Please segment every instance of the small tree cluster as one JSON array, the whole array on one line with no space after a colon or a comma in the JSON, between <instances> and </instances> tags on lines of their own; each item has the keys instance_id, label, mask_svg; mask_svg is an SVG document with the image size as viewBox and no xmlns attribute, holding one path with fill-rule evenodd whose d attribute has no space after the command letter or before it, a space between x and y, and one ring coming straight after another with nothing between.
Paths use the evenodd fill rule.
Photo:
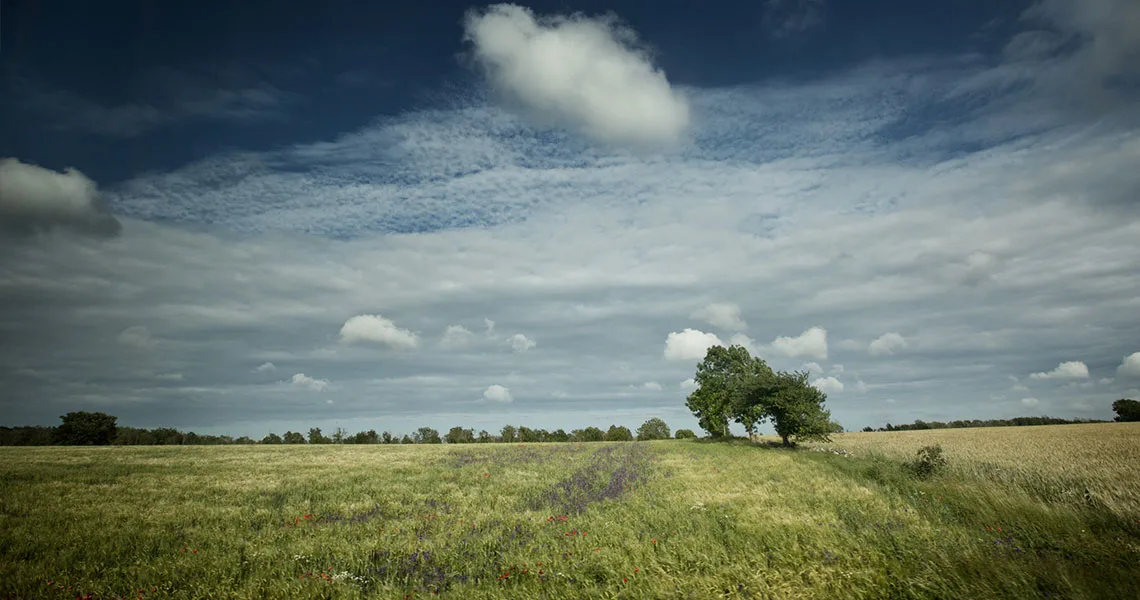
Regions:
<instances>
[{"instance_id":1,"label":"small tree cluster","mask_svg":"<svg viewBox=\"0 0 1140 600\"><path fill-rule=\"evenodd\" d=\"M791 437L800 440L816 439L827 440L828 434L838 426L830 420L830 413L823 408L827 395L808 383L809 373L805 371L775 372L760 358L751 356L743 346L734 345L730 347L714 346L708 349L705 359L699 364L694 379L699 387L687 397L686 405L698 419L700 426L713 437L728 437L730 420L743 425L750 437L762 422L769 421L785 445L792 445Z\"/></svg>"}]
</instances>

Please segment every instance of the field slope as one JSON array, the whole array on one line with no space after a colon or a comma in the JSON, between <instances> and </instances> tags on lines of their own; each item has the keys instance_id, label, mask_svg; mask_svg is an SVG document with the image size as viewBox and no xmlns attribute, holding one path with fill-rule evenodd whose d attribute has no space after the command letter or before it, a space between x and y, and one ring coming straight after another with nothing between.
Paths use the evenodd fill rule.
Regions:
<instances>
[{"instance_id":1,"label":"field slope","mask_svg":"<svg viewBox=\"0 0 1140 600\"><path fill-rule=\"evenodd\" d=\"M99 448L0 448L0 597L17 598L425 598L1128 598L1140 588L1140 528L1135 494L1140 427L1135 424L838 435L835 445L817 450L849 449L854 457L822 451L773 449L744 443L663 442L643 443L427 446L299 446ZM918 446L941 442L951 463L943 475L919 480L901 466Z\"/></svg>"}]
</instances>

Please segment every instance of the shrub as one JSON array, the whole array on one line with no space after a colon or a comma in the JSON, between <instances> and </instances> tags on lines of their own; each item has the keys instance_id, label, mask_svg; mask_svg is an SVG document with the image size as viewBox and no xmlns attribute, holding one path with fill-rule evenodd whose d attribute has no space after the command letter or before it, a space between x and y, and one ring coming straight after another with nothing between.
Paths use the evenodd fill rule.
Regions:
<instances>
[{"instance_id":1,"label":"shrub","mask_svg":"<svg viewBox=\"0 0 1140 600\"><path fill-rule=\"evenodd\" d=\"M696 434L692 430L688 429L677 429L674 435L675 439L696 439Z\"/></svg>"},{"instance_id":2,"label":"shrub","mask_svg":"<svg viewBox=\"0 0 1140 600\"><path fill-rule=\"evenodd\" d=\"M939 473L945 468L947 461L940 445L934 445L932 446L926 446L918 450L916 454L916 459L908 465L911 471L920 478L924 479Z\"/></svg>"}]
</instances>

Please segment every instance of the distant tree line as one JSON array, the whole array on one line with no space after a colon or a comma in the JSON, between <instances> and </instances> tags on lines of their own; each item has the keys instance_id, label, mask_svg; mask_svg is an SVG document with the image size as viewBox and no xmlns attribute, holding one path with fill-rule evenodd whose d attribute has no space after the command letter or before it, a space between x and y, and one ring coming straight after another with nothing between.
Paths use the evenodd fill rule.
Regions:
<instances>
[{"instance_id":1,"label":"distant tree line","mask_svg":"<svg viewBox=\"0 0 1140 600\"><path fill-rule=\"evenodd\" d=\"M1108 421L1089 419L1064 419L1044 416L1036 417L1018 417L1010 419L972 420L958 420L947 422L917 420L910 424L893 425L889 423L879 428L865 427L862 431L866 432L883 431L897 431L960 428L993 427L1050 425L1103 423Z\"/></svg>"},{"instance_id":2,"label":"distant tree line","mask_svg":"<svg viewBox=\"0 0 1140 600\"><path fill-rule=\"evenodd\" d=\"M549 430L507 424L496 434L455 425L444 436L432 427L421 427L410 434L401 435L386 431L379 433L372 429L351 434L339 427L330 435L325 435L321 428L310 428L307 434L287 430L284 434L270 433L258 441L247 436L207 435L165 427L150 429L118 426L116 417L99 412L93 413L80 411L61 416L61 424L55 427L43 426L0 427L0 446L93 445L220 445L243 444L426 444L578 442L624 441L670 439L670 428L659 418L650 418L634 432L625 426L611 425L606 431L593 426L567 432L563 429ZM677 439L696 438L694 431L679 428L675 434Z\"/></svg>"}]
</instances>

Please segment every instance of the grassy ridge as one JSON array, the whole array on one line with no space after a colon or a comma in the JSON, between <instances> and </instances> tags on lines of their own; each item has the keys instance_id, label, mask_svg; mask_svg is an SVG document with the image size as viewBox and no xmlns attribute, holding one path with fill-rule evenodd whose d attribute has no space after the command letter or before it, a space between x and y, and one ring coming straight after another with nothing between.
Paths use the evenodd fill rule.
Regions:
<instances>
[{"instance_id":1,"label":"grassy ridge","mask_svg":"<svg viewBox=\"0 0 1140 600\"><path fill-rule=\"evenodd\" d=\"M674 442L481 446L159 447L141 448L3 448L0 466L0 596L27 598L202 598L711 598L1124 598L1140 588L1140 525L1102 504L1053 500L963 468L950 446L951 474L921 482L909 477L894 457L865 457L867 445L852 458L827 453L765 449L741 443ZM1133 445L1140 441L1140 428L1124 426Z\"/></svg>"}]
</instances>

